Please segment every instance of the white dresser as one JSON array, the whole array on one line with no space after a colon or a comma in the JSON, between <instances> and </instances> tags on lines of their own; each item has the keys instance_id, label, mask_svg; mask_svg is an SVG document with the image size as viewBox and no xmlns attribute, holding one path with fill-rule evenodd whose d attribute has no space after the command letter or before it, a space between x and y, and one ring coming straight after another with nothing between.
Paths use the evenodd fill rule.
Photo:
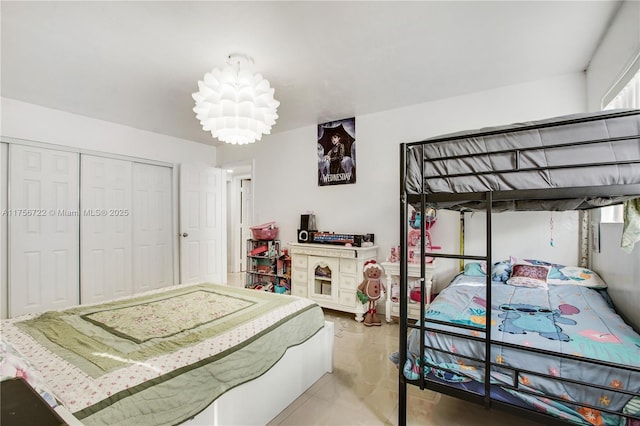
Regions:
<instances>
[{"instance_id":1,"label":"white dresser","mask_svg":"<svg viewBox=\"0 0 640 426\"><path fill-rule=\"evenodd\" d=\"M394 284L399 286L400 276L400 262L384 262L380 264L384 269L386 276L386 282L387 294L385 308L386 322L393 322L392 317L400 317L400 305L399 300L396 301L392 300L392 288ZM428 307L431 296L432 281L436 262L435 261L425 264L425 283L426 297L423 298L428 302L425 308ZM408 263L408 287L419 286L419 281L421 274L420 263ZM408 318L417 320L420 316L420 304L409 299L408 308Z\"/></svg>"},{"instance_id":2,"label":"white dresser","mask_svg":"<svg viewBox=\"0 0 640 426\"><path fill-rule=\"evenodd\" d=\"M369 260L376 259L378 247L349 247L324 244L290 243L288 245L292 261L291 294L312 299L323 307L340 311L354 313L357 321L362 322L366 307L358 301L356 294L358 285L364 280L363 271L364 263Z\"/></svg>"}]
</instances>

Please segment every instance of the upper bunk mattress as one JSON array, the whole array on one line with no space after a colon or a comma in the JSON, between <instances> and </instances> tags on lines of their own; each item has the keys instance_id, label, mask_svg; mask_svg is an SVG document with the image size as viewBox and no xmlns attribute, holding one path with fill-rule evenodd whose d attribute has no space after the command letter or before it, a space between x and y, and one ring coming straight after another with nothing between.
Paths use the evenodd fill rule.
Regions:
<instances>
[{"instance_id":1,"label":"upper bunk mattress","mask_svg":"<svg viewBox=\"0 0 640 426\"><path fill-rule=\"evenodd\" d=\"M415 144L407 144L405 178L405 188L408 194L459 193L475 193L482 192L640 184L640 110L615 110L603 112L569 115L543 120L457 133L429 139ZM581 199L546 202L544 208L522 199L516 203L504 202L500 210L577 209L609 204L621 200ZM437 204L439 208L474 208L474 203L457 204L452 202L446 205ZM475 203L475 207L482 208L481 203Z\"/></svg>"}]
</instances>

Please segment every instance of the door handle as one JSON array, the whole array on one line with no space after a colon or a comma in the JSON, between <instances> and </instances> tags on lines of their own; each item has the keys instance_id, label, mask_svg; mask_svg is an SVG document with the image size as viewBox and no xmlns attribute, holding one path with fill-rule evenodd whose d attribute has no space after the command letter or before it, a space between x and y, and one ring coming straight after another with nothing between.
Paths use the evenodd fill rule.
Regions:
<instances>
[{"instance_id":1,"label":"door handle","mask_svg":"<svg viewBox=\"0 0 640 426\"><path fill-rule=\"evenodd\" d=\"M189 234L186 232L183 233L178 236L186 237L184 238L188 237Z\"/></svg>"}]
</instances>

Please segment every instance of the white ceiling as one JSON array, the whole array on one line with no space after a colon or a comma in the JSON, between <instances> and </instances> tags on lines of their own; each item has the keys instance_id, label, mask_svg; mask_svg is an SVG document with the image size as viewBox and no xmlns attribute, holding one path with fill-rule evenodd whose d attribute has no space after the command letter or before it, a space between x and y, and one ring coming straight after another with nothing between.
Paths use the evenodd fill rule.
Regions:
<instances>
[{"instance_id":1,"label":"white ceiling","mask_svg":"<svg viewBox=\"0 0 640 426\"><path fill-rule=\"evenodd\" d=\"M44 1L1 1L1 95L14 99L208 144L219 144L209 133L202 130L192 110L194 103L191 94L197 90L197 81L214 67L223 67L229 53L240 52L255 58L255 70L269 80L281 105L272 133L498 87L583 71L620 4L616 1L371 1L226 2L154 1Z\"/></svg>"}]
</instances>

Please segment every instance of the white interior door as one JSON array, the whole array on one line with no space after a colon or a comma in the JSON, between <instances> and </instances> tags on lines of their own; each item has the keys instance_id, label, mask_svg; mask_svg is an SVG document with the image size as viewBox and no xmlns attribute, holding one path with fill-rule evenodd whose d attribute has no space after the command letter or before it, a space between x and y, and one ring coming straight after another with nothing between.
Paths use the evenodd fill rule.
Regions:
<instances>
[{"instance_id":1,"label":"white interior door","mask_svg":"<svg viewBox=\"0 0 640 426\"><path fill-rule=\"evenodd\" d=\"M10 179L8 211L9 253L9 274L8 285L10 317L51 309L59 309L79 304L79 195L78 191L79 171L79 161L77 153L13 144L9 148Z\"/></svg>"},{"instance_id":2,"label":"white interior door","mask_svg":"<svg viewBox=\"0 0 640 426\"><path fill-rule=\"evenodd\" d=\"M132 233L133 212L132 195L132 163L129 161L89 155L82 155L81 162L81 284L81 300L83 304L104 301L116 297L124 297L132 294L133 285L132 276L132 260L133 256Z\"/></svg>"},{"instance_id":3,"label":"white interior door","mask_svg":"<svg viewBox=\"0 0 640 426\"><path fill-rule=\"evenodd\" d=\"M225 210L223 206L226 196L225 171L202 164L181 164L180 169L180 275L181 283L207 282L226 283L226 223Z\"/></svg>"},{"instance_id":4,"label":"white interior door","mask_svg":"<svg viewBox=\"0 0 640 426\"><path fill-rule=\"evenodd\" d=\"M240 247L241 247L240 254L240 270L244 272L246 267L247 240L253 237L252 236L250 227L252 225L253 211L252 179L242 179L240 187L241 206L240 219L240 240L241 238Z\"/></svg>"},{"instance_id":5,"label":"white interior door","mask_svg":"<svg viewBox=\"0 0 640 426\"><path fill-rule=\"evenodd\" d=\"M173 261L172 252L173 248L172 215L172 169L168 167L147 164L135 163L133 167L133 202L134 206L133 225L133 279L134 293L165 287L173 284Z\"/></svg>"}]
</instances>

